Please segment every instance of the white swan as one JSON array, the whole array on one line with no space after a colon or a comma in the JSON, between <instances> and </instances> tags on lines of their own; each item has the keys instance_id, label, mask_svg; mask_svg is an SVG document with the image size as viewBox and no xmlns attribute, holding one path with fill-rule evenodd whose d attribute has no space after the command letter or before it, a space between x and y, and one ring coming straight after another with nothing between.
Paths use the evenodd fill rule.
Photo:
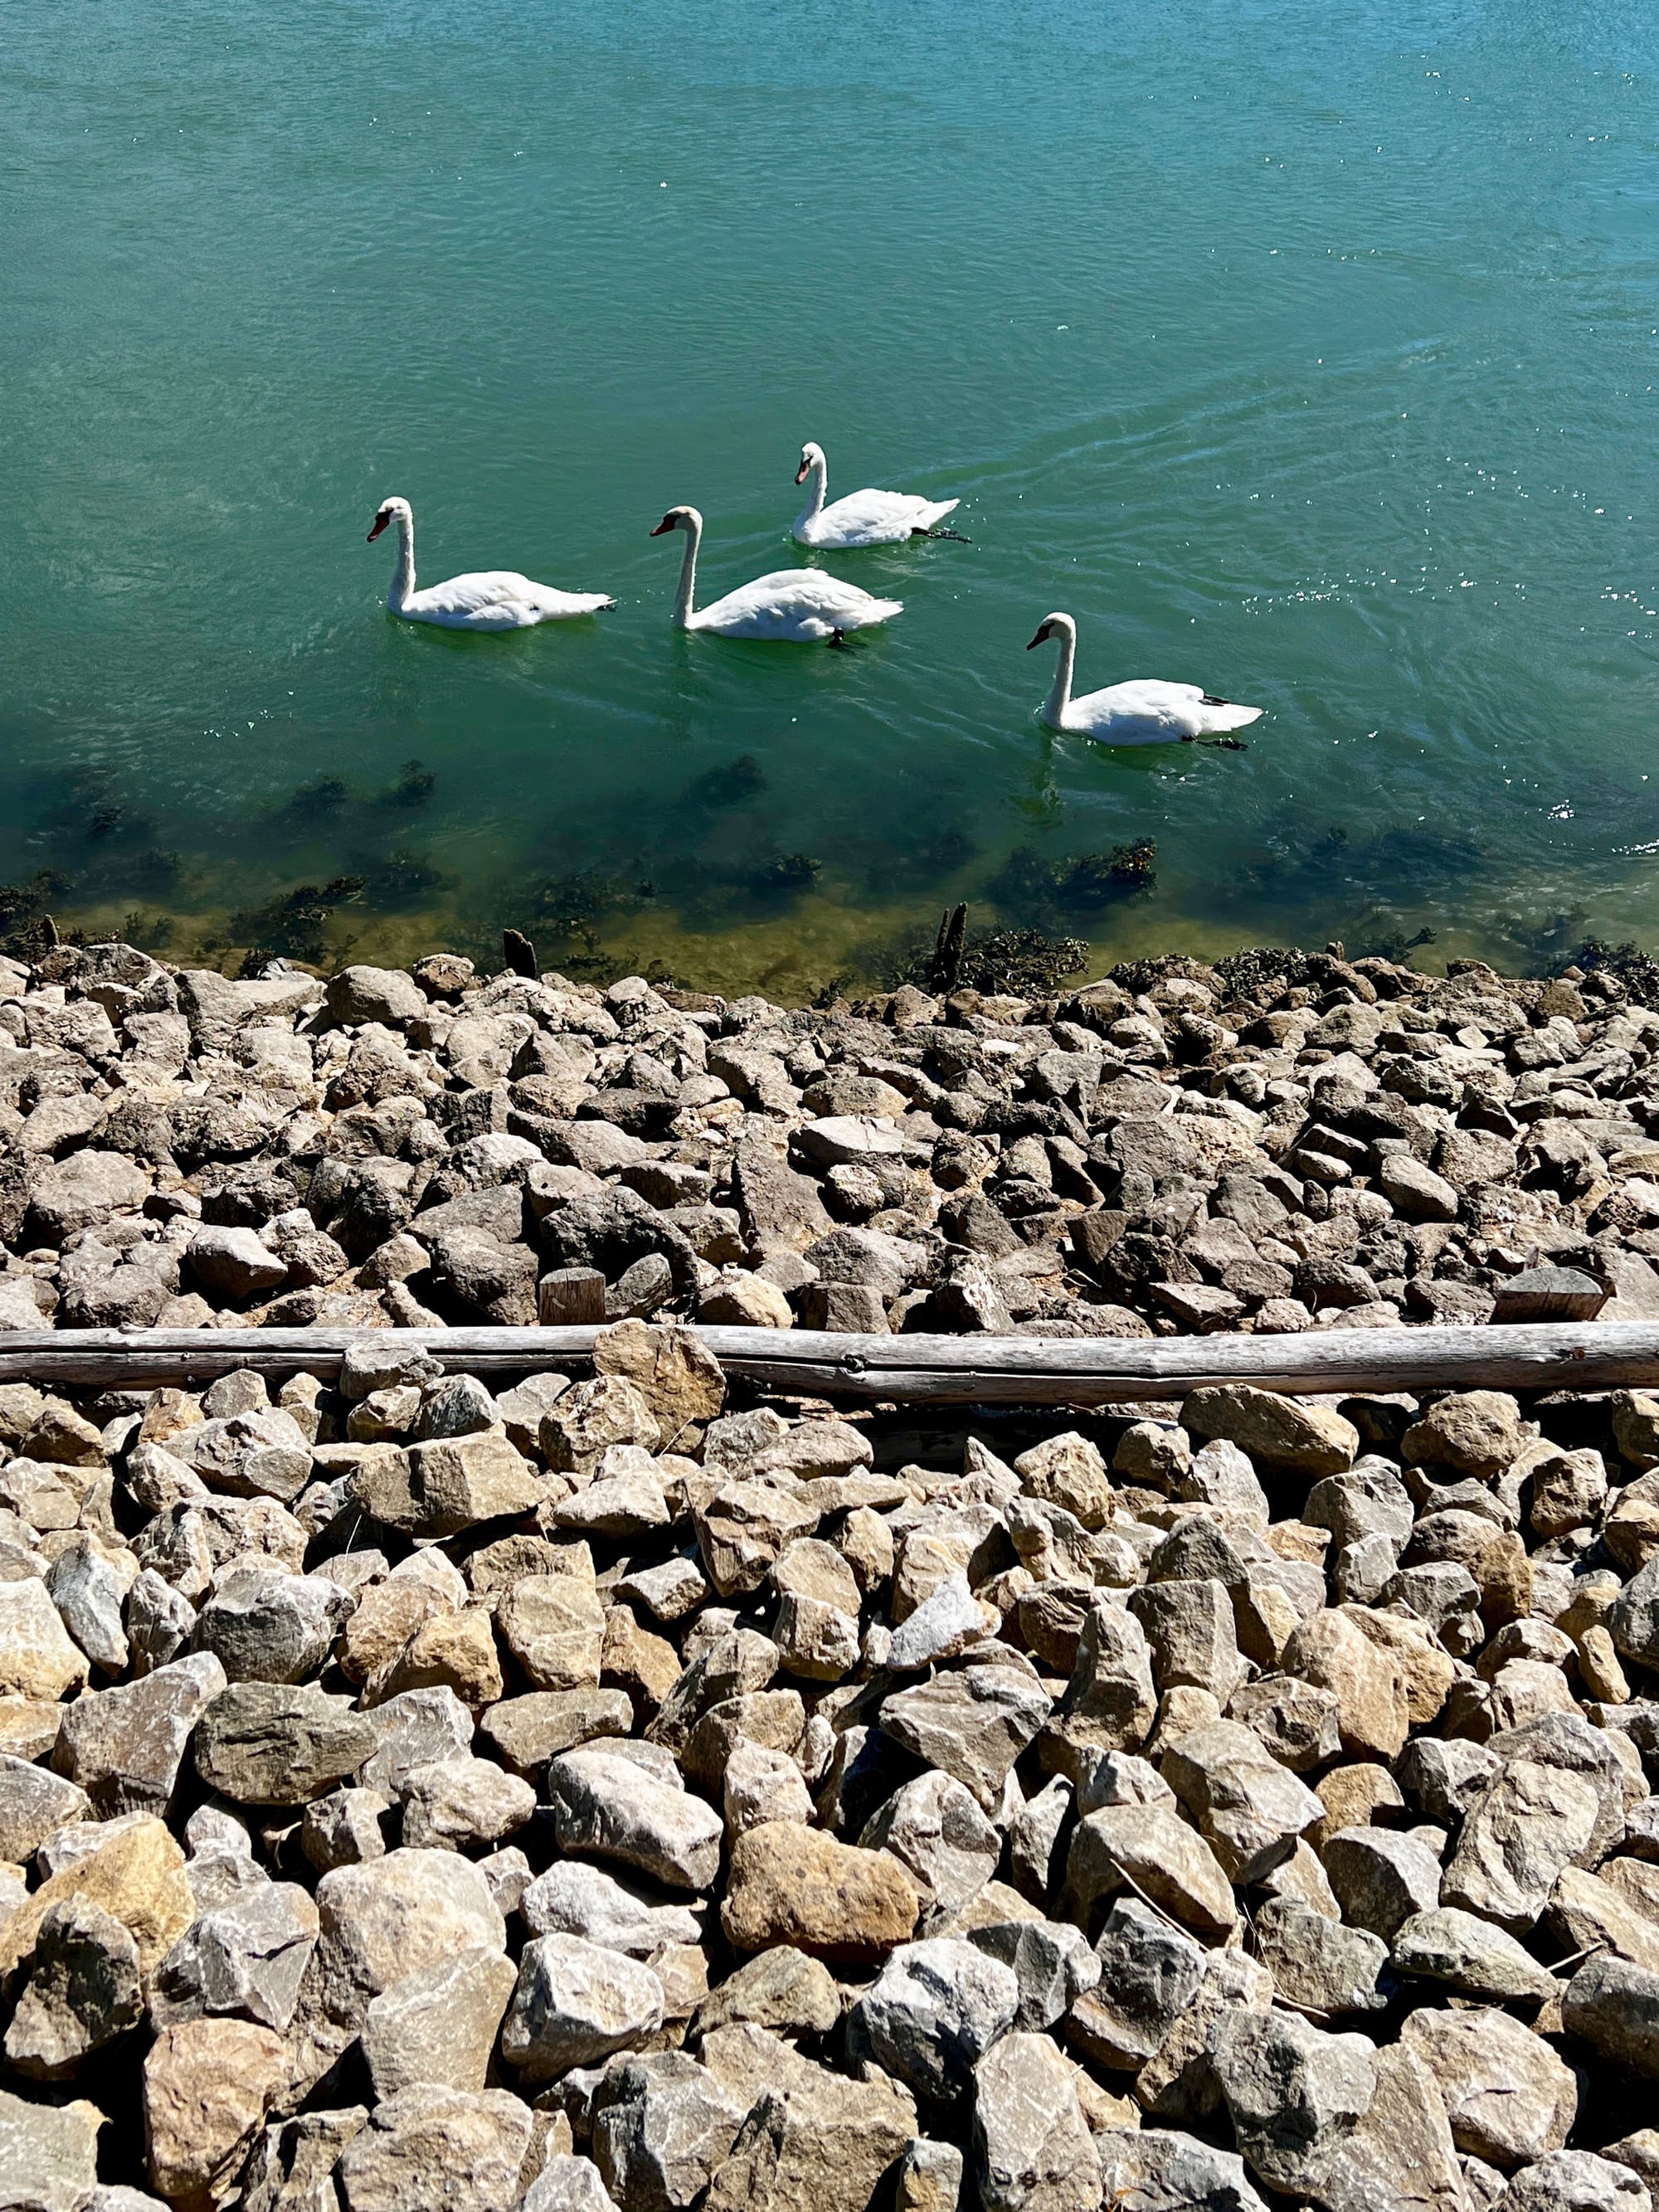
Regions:
<instances>
[{"instance_id":1,"label":"white swan","mask_svg":"<svg viewBox=\"0 0 1659 2212\"><path fill-rule=\"evenodd\" d=\"M1040 711L1041 720L1053 730L1081 734L1103 744L1138 746L1180 742L1215 744L1243 750L1243 741L1222 734L1255 723L1265 710L1218 699L1194 685L1152 679L1130 680L1073 699L1071 691L1076 650L1076 623L1069 615L1054 611L1045 617L1026 649L1032 650L1049 638L1059 637L1061 650L1054 685Z\"/></svg>"},{"instance_id":2,"label":"white swan","mask_svg":"<svg viewBox=\"0 0 1659 2212\"><path fill-rule=\"evenodd\" d=\"M734 590L701 611L694 610L696 560L704 521L696 508L684 505L670 509L650 533L653 538L678 529L688 535L672 618L681 629L742 639L844 643L843 632L882 623L902 611L902 602L875 597L857 586L809 568L772 572Z\"/></svg>"},{"instance_id":3,"label":"white swan","mask_svg":"<svg viewBox=\"0 0 1659 2212\"><path fill-rule=\"evenodd\" d=\"M399 527L399 556L386 604L390 612L404 619L451 628L487 631L501 631L532 627L543 623L588 615L616 606L608 595L562 592L511 571L476 572L459 575L422 591L416 586L413 511L408 501L394 496L383 501L368 535L371 543L394 520Z\"/></svg>"},{"instance_id":4,"label":"white swan","mask_svg":"<svg viewBox=\"0 0 1659 2212\"><path fill-rule=\"evenodd\" d=\"M795 481L798 486L811 475L812 487L808 504L793 525L793 538L806 546L850 549L904 542L913 536L934 534L936 525L957 508L959 499L932 502L919 496L868 488L845 496L826 507L827 461L822 447L810 441L804 447Z\"/></svg>"}]
</instances>

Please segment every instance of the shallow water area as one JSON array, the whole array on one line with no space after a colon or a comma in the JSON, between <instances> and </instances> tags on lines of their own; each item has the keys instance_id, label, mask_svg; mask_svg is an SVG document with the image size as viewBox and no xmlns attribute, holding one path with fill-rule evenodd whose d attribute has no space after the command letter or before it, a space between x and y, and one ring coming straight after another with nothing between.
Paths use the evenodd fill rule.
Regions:
<instances>
[{"instance_id":1,"label":"shallow water area","mask_svg":"<svg viewBox=\"0 0 1659 2212\"><path fill-rule=\"evenodd\" d=\"M808 998L836 975L890 973L960 897L975 919L1079 938L1113 956L1273 939L1489 953L1512 967L1564 956L1582 936L1659 935L1659 781L1650 784L1655 638L1653 384L1659 382L1659 19L1633 4L1141 4L919 0L907 9L665 6L295 5L275 13L138 4L17 21L0 55L9 311L0 325L8 549L0 568L0 872L8 928L40 908L190 956L403 958L443 942L484 952L513 922L552 964L629 961L686 981ZM677 501L703 509L702 595L800 559L905 600L904 616L842 653L680 636L668 625L680 546L646 534ZM1051 607L1076 615L1081 689L1139 674L1184 678L1266 708L1244 753L1106 751L1037 726L1052 653L1022 649ZM495 565L618 598L614 614L507 638L439 635L386 616L390 545L362 542L380 499L414 502L422 578ZM805 439L828 449L831 497L868 483L960 498L960 543L811 556L788 544ZM1152 840L1149 888L1078 861Z\"/></svg>"}]
</instances>

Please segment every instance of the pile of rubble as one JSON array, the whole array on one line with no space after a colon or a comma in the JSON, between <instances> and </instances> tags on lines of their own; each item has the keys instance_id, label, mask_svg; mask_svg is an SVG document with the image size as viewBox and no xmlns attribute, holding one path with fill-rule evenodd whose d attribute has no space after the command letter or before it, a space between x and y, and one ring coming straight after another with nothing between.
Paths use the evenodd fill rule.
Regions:
<instances>
[{"instance_id":1,"label":"pile of rubble","mask_svg":"<svg viewBox=\"0 0 1659 2212\"><path fill-rule=\"evenodd\" d=\"M1643 2125L1659 2069L1659 1397L1466 1393L1294 1401L1237 1384L1073 1426L969 1425L946 1462L879 1415L733 1401L695 1334L629 1317L601 1333L590 1378L536 1372L497 1394L388 1338L362 1338L337 1375L80 1397L0 1387L0 2205L55 2212L1251 2212L1288 2201L1341 2212L1643 2212L1659 2199L1659 2132ZM251 1060L316 1081L283 1026L234 1032ZM337 1105L334 1127L391 1127L387 1108ZM217 1188L277 1181L272 1146Z\"/></svg>"},{"instance_id":2,"label":"pile of rubble","mask_svg":"<svg viewBox=\"0 0 1659 2212\"><path fill-rule=\"evenodd\" d=\"M536 1322L672 1316L776 1328L1113 1336L1659 1315L1659 1014L1628 1002L1607 972L1540 983L1505 980L1472 963L1438 980L1381 960L1259 955L1213 969L1176 960L1041 1004L961 993L942 1002L909 988L860 1006L796 1012L620 981L604 992L556 976L483 978L448 954L404 971L349 967L326 982L283 968L252 981L167 968L131 946L55 947L33 969L0 961L0 1328Z\"/></svg>"}]
</instances>

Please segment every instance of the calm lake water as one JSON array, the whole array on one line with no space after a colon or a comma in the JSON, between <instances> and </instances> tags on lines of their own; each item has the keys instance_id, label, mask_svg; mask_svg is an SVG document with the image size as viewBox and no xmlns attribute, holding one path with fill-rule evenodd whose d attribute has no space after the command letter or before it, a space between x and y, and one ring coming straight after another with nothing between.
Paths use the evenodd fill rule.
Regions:
<instances>
[{"instance_id":1,"label":"calm lake water","mask_svg":"<svg viewBox=\"0 0 1659 2212\"><path fill-rule=\"evenodd\" d=\"M445 943L483 954L513 921L563 965L587 957L803 999L840 972L878 975L946 903L1129 952L1342 937L1352 953L1436 933L1425 963L1464 951L1534 965L1589 933L1658 943L1659 11L1638 0L846 0L832 11L746 0L524 1L290 0L280 9L130 1L9 13L0 54L0 212L11 247L0 287L0 879L66 918L234 963L245 945L398 958ZM647 534L671 502L705 511L704 595L801 558L906 600L904 616L845 653L683 637L668 625L679 546ZM1081 689L1139 674L1186 678L1267 708L1245 753L1106 752L1037 726L1052 653L1022 648L1049 609L1077 616ZM384 614L392 546L363 540L388 493L414 502L423 578L500 565L620 600L603 619L497 639L410 629ZM787 545L800 444L828 448L831 495L869 483L960 497L964 544L809 557ZM1079 857L1154 840L1154 887L1115 900Z\"/></svg>"}]
</instances>

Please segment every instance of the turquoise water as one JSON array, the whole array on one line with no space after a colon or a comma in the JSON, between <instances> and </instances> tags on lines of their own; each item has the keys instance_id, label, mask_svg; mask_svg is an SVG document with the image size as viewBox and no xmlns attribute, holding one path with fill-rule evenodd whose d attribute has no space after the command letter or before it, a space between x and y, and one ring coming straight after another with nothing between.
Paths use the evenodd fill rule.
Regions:
<instances>
[{"instance_id":1,"label":"turquoise water","mask_svg":"<svg viewBox=\"0 0 1659 2212\"><path fill-rule=\"evenodd\" d=\"M59 914L234 962L246 945L386 957L528 927L542 951L805 996L841 970L874 973L948 901L1120 951L1332 938L1535 960L1587 933L1658 939L1654 386L1659 383L1659 17L1650 7L1537 1L937 0L812 9L736 0L573 6L294 0L280 9L130 0L120 9L11 10L0 53L0 209L12 246L0 283L0 878ZM667 623L679 548L646 533L677 501L705 511L704 594L809 556L907 605L848 653L681 637ZM1024 644L1051 607L1079 618L1080 688L1141 674L1184 678L1267 708L1246 753L1107 753L1036 725L1052 660ZM601 620L498 639L408 629L384 614L391 548L363 539L387 493L415 503L422 578L499 565L620 600ZM960 497L963 544L811 557L787 546L804 439L828 448L831 496L868 483ZM1155 887L1106 902L1077 856L1155 840ZM344 878L298 915L273 901Z\"/></svg>"}]
</instances>

